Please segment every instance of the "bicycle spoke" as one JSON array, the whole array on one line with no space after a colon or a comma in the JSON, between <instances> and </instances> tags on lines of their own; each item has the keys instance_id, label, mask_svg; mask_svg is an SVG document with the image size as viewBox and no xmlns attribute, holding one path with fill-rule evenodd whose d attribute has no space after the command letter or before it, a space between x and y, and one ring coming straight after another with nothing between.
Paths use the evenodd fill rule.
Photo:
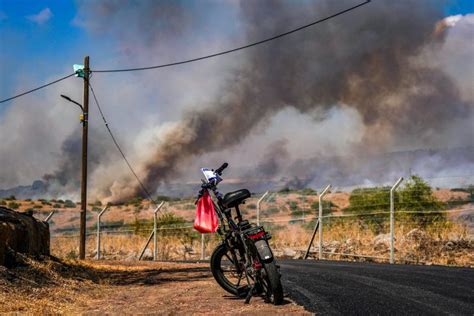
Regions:
<instances>
[{"instance_id":1,"label":"bicycle spoke","mask_svg":"<svg viewBox=\"0 0 474 316\"><path fill-rule=\"evenodd\" d=\"M234 262L227 254L226 252L225 256L233 265L234 263Z\"/></svg>"},{"instance_id":2,"label":"bicycle spoke","mask_svg":"<svg viewBox=\"0 0 474 316\"><path fill-rule=\"evenodd\" d=\"M240 284L241 279L242 281L242 276L243 272L242 271L239 275L238 281L236 285L238 287Z\"/></svg>"}]
</instances>

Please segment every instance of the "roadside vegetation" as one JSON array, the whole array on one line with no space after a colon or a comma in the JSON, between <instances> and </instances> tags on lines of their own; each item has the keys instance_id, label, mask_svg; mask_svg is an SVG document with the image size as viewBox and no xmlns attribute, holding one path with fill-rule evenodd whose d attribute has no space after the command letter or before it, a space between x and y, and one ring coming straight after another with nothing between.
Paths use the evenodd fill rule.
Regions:
<instances>
[{"instance_id":1,"label":"roadside vegetation","mask_svg":"<svg viewBox=\"0 0 474 316\"><path fill-rule=\"evenodd\" d=\"M405 181L395 192L395 235L396 257L399 262L468 265L474 263L472 233L467 225L472 221L473 185L450 189L430 187L428 183L418 176L413 176ZM350 192L331 192L323 199L324 235L323 249L327 258L351 260L385 261L378 259L343 255L339 253L386 258L389 252L389 202L390 188L386 187L355 188ZM314 226L319 207L317 191L310 189L294 190L285 188L278 192L269 194L261 206L260 221L273 236L271 241L277 256L300 258L305 251ZM102 253L105 258L120 259L137 259L153 228L153 208L149 201L138 197L119 204L111 205L102 218ZM199 259L201 255L201 235L192 228L195 210L194 200L190 198L180 199L160 196L158 200L167 200L166 204L158 214L158 255L160 259ZM52 199L32 200L17 200L14 196L0 200L6 206L16 203L20 211L26 211L43 220L53 209L57 211L49 222L52 234L51 248L54 255L72 259L77 257L78 251L79 205L71 200ZM87 213L88 233L87 252L89 257L95 257L96 214L106 205L100 201L91 201ZM255 223L258 196L253 196L242 208L244 217ZM220 239L217 234L205 235L205 254L207 258ZM144 254L145 259L152 257L152 242ZM317 252L317 237L311 252Z\"/></svg>"}]
</instances>

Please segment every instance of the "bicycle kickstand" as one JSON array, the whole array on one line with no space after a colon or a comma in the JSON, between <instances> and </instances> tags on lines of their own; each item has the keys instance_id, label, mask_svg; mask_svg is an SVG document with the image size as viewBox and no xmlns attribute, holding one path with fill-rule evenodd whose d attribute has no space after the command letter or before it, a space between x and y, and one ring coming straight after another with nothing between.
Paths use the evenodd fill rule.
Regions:
<instances>
[{"instance_id":1,"label":"bicycle kickstand","mask_svg":"<svg viewBox=\"0 0 474 316\"><path fill-rule=\"evenodd\" d=\"M249 304L249 303L254 292L254 291L256 284L253 284L249 290L249 291L246 296L245 303L245 304Z\"/></svg>"}]
</instances>

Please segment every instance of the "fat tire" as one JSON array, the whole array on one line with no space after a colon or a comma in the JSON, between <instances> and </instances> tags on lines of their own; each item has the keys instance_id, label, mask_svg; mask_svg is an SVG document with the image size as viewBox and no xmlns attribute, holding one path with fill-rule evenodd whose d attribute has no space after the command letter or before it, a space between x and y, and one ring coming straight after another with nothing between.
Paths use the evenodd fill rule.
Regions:
<instances>
[{"instance_id":1,"label":"fat tire","mask_svg":"<svg viewBox=\"0 0 474 316\"><path fill-rule=\"evenodd\" d=\"M266 278L269 284L271 292L271 297L266 297L270 302L275 305L279 305L283 303L283 288L281 283L280 274L276 265L274 261L267 263L263 263L264 268L266 273Z\"/></svg>"},{"instance_id":2,"label":"fat tire","mask_svg":"<svg viewBox=\"0 0 474 316\"><path fill-rule=\"evenodd\" d=\"M221 244L213 251L210 262L211 266L211 271L215 280L223 289L232 294L237 296L241 296L237 287L231 284L227 279L223 273L221 267L221 261L223 256L228 252L228 248L225 244Z\"/></svg>"}]
</instances>

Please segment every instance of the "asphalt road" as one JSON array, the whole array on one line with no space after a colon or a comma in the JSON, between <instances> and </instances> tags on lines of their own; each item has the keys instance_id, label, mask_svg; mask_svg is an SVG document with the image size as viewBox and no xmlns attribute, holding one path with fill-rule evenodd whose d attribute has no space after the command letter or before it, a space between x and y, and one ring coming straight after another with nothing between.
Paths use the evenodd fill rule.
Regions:
<instances>
[{"instance_id":1,"label":"asphalt road","mask_svg":"<svg viewBox=\"0 0 474 316\"><path fill-rule=\"evenodd\" d=\"M398 265L343 262L339 261L289 260L277 261L281 268L284 289L294 301L306 307L307 310L324 315L438 315L442 314L459 315L474 315L474 269L433 266Z\"/></svg>"}]
</instances>

